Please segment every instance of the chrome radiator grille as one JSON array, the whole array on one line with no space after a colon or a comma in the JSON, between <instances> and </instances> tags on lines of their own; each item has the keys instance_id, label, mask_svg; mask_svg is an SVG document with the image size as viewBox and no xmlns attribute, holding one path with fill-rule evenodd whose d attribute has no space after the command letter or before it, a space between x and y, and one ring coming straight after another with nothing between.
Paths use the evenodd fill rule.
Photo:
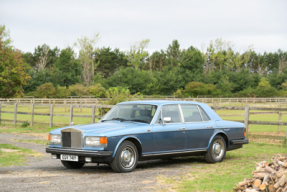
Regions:
<instances>
[{"instance_id":1,"label":"chrome radiator grille","mask_svg":"<svg viewBox=\"0 0 287 192\"><path fill-rule=\"evenodd\" d=\"M69 128L67 129L63 129L61 132L62 147L65 148L72 148L81 149L83 144L82 143L82 133L81 131L76 129Z\"/></svg>"}]
</instances>

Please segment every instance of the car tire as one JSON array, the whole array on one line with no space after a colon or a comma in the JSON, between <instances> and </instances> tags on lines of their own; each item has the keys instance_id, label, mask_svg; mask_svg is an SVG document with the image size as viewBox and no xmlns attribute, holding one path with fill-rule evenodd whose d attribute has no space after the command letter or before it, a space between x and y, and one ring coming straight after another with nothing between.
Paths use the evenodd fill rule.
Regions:
<instances>
[{"instance_id":1,"label":"car tire","mask_svg":"<svg viewBox=\"0 0 287 192\"><path fill-rule=\"evenodd\" d=\"M219 135L218 135L214 137L208 149L206 154L204 156L205 161L209 163L213 163L222 162L226 154L226 143L224 139Z\"/></svg>"},{"instance_id":2,"label":"car tire","mask_svg":"<svg viewBox=\"0 0 287 192\"><path fill-rule=\"evenodd\" d=\"M125 172L130 172L134 170L136 168L138 160L138 152L136 146L130 141L123 141L118 148L114 158L112 162L110 164L111 168L116 172L120 173Z\"/></svg>"},{"instance_id":3,"label":"car tire","mask_svg":"<svg viewBox=\"0 0 287 192\"><path fill-rule=\"evenodd\" d=\"M74 162L68 161L61 161L64 166L69 169L79 169L83 167L85 163Z\"/></svg>"}]
</instances>

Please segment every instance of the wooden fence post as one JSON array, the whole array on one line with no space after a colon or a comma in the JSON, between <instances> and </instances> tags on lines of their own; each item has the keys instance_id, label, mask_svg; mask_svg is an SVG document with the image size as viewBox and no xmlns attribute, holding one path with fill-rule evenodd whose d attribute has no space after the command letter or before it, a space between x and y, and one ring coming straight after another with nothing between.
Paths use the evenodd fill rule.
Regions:
<instances>
[{"instance_id":1,"label":"wooden fence post","mask_svg":"<svg viewBox=\"0 0 287 192\"><path fill-rule=\"evenodd\" d=\"M31 124L30 122L31 126L33 126L34 118L34 103L32 103L31 110Z\"/></svg>"},{"instance_id":2,"label":"wooden fence post","mask_svg":"<svg viewBox=\"0 0 287 192\"><path fill-rule=\"evenodd\" d=\"M246 138L248 136L249 132L249 108L247 105L245 108L245 115L244 122L246 129Z\"/></svg>"},{"instance_id":3,"label":"wooden fence post","mask_svg":"<svg viewBox=\"0 0 287 192\"><path fill-rule=\"evenodd\" d=\"M70 108L70 126L72 126L73 120L73 105L71 105Z\"/></svg>"},{"instance_id":4,"label":"wooden fence post","mask_svg":"<svg viewBox=\"0 0 287 192\"><path fill-rule=\"evenodd\" d=\"M278 113L278 122L281 123L282 117L282 112L280 110ZM278 131L282 130L281 129L281 125L278 125Z\"/></svg>"},{"instance_id":5,"label":"wooden fence post","mask_svg":"<svg viewBox=\"0 0 287 192\"><path fill-rule=\"evenodd\" d=\"M93 105L92 108L92 123L95 123L95 105Z\"/></svg>"},{"instance_id":6,"label":"wooden fence post","mask_svg":"<svg viewBox=\"0 0 287 192\"><path fill-rule=\"evenodd\" d=\"M14 125L16 125L17 121L17 103L15 103L14 110Z\"/></svg>"},{"instance_id":7,"label":"wooden fence post","mask_svg":"<svg viewBox=\"0 0 287 192\"><path fill-rule=\"evenodd\" d=\"M53 125L53 111L54 107L52 103L50 106L50 122L49 127L51 128Z\"/></svg>"},{"instance_id":8,"label":"wooden fence post","mask_svg":"<svg viewBox=\"0 0 287 192\"><path fill-rule=\"evenodd\" d=\"M231 99L229 99L229 107L231 107Z\"/></svg>"}]
</instances>

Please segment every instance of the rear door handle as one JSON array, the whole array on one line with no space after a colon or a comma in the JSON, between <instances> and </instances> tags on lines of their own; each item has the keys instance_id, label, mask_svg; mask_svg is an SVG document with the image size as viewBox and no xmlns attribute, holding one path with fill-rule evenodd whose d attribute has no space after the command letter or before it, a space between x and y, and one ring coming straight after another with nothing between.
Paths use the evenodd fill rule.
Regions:
<instances>
[{"instance_id":1,"label":"rear door handle","mask_svg":"<svg viewBox=\"0 0 287 192\"><path fill-rule=\"evenodd\" d=\"M208 126L205 128L213 128L213 126Z\"/></svg>"},{"instance_id":2,"label":"rear door handle","mask_svg":"<svg viewBox=\"0 0 287 192\"><path fill-rule=\"evenodd\" d=\"M185 130L185 128L177 128L180 130Z\"/></svg>"}]
</instances>

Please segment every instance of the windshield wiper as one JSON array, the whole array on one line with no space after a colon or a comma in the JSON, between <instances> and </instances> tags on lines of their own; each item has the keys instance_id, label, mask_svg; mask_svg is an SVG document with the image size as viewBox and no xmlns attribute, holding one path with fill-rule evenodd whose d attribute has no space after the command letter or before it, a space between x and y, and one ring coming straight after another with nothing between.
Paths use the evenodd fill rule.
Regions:
<instances>
[{"instance_id":1,"label":"windshield wiper","mask_svg":"<svg viewBox=\"0 0 287 192\"><path fill-rule=\"evenodd\" d=\"M103 120L102 121L102 122L107 121L117 120L122 121L128 121L126 119L122 118L111 118L113 119Z\"/></svg>"},{"instance_id":2,"label":"windshield wiper","mask_svg":"<svg viewBox=\"0 0 287 192\"><path fill-rule=\"evenodd\" d=\"M138 122L149 123L149 122L144 120L138 119L133 119L128 121L134 121Z\"/></svg>"}]
</instances>

